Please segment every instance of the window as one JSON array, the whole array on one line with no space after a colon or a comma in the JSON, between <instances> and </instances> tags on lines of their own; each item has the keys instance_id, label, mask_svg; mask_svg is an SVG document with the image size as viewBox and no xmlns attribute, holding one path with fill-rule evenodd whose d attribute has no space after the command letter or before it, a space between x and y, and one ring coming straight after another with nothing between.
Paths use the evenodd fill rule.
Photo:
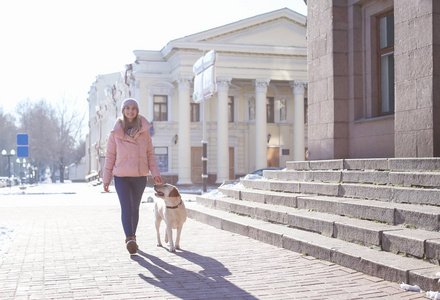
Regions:
<instances>
[{"instance_id":1,"label":"window","mask_svg":"<svg viewBox=\"0 0 440 300\"><path fill-rule=\"evenodd\" d=\"M168 97L163 95L154 95L154 121L168 121Z\"/></svg>"},{"instance_id":2,"label":"window","mask_svg":"<svg viewBox=\"0 0 440 300\"><path fill-rule=\"evenodd\" d=\"M266 107L267 123L274 123L274 99L273 97L269 97L267 98L266 99Z\"/></svg>"},{"instance_id":3,"label":"window","mask_svg":"<svg viewBox=\"0 0 440 300\"><path fill-rule=\"evenodd\" d=\"M308 122L308 99L306 96L304 99L304 122L307 126Z\"/></svg>"},{"instance_id":4,"label":"window","mask_svg":"<svg viewBox=\"0 0 440 300\"><path fill-rule=\"evenodd\" d=\"M167 172L168 172L168 148L166 147L155 147L154 150L155 155L157 164L159 168L160 173Z\"/></svg>"},{"instance_id":5,"label":"window","mask_svg":"<svg viewBox=\"0 0 440 300\"><path fill-rule=\"evenodd\" d=\"M228 103L228 122L234 122L234 98L233 96L229 96Z\"/></svg>"},{"instance_id":6,"label":"window","mask_svg":"<svg viewBox=\"0 0 440 300\"><path fill-rule=\"evenodd\" d=\"M391 12L377 17L377 33L379 49L378 52L378 71L379 101L379 114L382 115L394 113L394 39L394 14Z\"/></svg>"},{"instance_id":7,"label":"window","mask_svg":"<svg viewBox=\"0 0 440 300\"><path fill-rule=\"evenodd\" d=\"M200 122L200 105L199 103L195 103L191 102L190 105L190 121L193 122Z\"/></svg>"}]
</instances>

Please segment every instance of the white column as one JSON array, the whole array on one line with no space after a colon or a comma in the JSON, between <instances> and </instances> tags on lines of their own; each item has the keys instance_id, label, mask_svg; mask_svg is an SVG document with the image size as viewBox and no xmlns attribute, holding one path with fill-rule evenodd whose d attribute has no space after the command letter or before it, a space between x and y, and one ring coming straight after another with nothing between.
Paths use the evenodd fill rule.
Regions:
<instances>
[{"instance_id":1,"label":"white column","mask_svg":"<svg viewBox=\"0 0 440 300\"><path fill-rule=\"evenodd\" d=\"M190 125L190 84L193 77L182 77L178 79L179 102L178 139L178 180L177 184L182 185L187 185L192 184L191 175L191 148Z\"/></svg>"},{"instance_id":2,"label":"white column","mask_svg":"<svg viewBox=\"0 0 440 300\"><path fill-rule=\"evenodd\" d=\"M137 101L141 101L141 95L140 90L141 84L139 79L137 79L131 82L129 89L130 89L129 93L129 95L131 91L131 95L128 96L135 98Z\"/></svg>"},{"instance_id":3,"label":"white column","mask_svg":"<svg viewBox=\"0 0 440 300\"><path fill-rule=\"evenodd\" d=\"M221 183L226 180L229 180L229 133L228 128L229 124L228 119L228 94L229 88L232 78L217 78L217 146L217 179L216 183Z\"/></svg>"},{"instance_id":4,"label":"white column","mask_svg":"<svg viewBox=\"0 0 440 300\"><path fill-rule=\"evenodd\" d=\"M255 119L255 157L256 161L255 165L255 169L259 169L267 167L267 128L266 105L267 90L270 80L271 79L256 79L255 82L256 102Z\"/></svg>"},{"instance_id":5,"label":"white column","mask_svg":"<svg viewBox=\"0 0 440 300\"><path fill-rule=\"evenodd\" d=\"M154 96L151 90L150 90L148 98L148 118L147 118L149 122L154 121Z\"/></svg>"},{"instance_id":6,"label":"white column","mask_svg":"<svg viewBox=\"0 0 440 300\"><path fill-rule=\"evenodd\" d=\"M307 81L295 81L290 83L293 88L294 100L294 108L293 131L293 161L305 161L305 136L304 113L304 92Z\"/></svg>"}]
</instances>

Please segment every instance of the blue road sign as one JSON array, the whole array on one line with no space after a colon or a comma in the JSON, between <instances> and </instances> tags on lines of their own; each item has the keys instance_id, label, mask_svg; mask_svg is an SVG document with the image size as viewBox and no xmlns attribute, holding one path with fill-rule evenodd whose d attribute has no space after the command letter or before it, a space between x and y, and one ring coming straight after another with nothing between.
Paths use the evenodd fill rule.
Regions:
<instances>
[{"instance_id":1,"label":"blue road sign","mask_svg":"<svg viewBox=\"0 0 440 300\"><path fill-rule=\"evenodd\" d=\"M28 134L17 134L17 145L22 146L28 146Z\"/></svg>"},{"instance_id":2,"label":"blue road sign","mask_svg":"<svg viewBox=\"0 0 440 300\"><path fill-rule=\"evenodd\" d=\"M17 157L28 157L29 155L29 147L27 146L17 146Z\"/></svg>"},{"instance_id":3,"label":"blue road sign","mask_svg":"<svg viewBox=\"0 0 440 300\"><path fill-rule=\"evenodd\" d=\"M17 157L28 157L29 155L28 135L29 134L17 134Z\"/></svg>"}]
</instances>

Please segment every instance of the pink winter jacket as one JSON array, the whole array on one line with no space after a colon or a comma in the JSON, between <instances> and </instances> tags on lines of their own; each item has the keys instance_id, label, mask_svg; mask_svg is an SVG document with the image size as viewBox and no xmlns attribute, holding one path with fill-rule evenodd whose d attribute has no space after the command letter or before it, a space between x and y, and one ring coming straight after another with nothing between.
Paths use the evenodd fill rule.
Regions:
<instances>
[{"instance_id":1,"label":"pink winter jacket","mask_svg":"<svg viewBox=\"0 0 440 300\"><path fill-rule=\"evenodd\" d=\"M110 184L113 175L120 177L136 177L149 175L150 170L153 177L161 175L154 155L154 151L150 134L148 129L152 126L143 116L139 115L142 125L140 130L133 138L126 134L123 129L120 120L117 120L113 129L110 134L107 147L106 157L103 178L103 184Z\"/></svg>"}]
</instances>

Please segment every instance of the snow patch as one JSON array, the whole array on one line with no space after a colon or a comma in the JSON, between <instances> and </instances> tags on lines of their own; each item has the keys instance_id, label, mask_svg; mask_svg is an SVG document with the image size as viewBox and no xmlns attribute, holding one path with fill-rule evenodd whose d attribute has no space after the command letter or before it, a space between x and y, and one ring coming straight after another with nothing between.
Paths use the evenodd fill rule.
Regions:
<instances>
[{"instance_id":1,"label":"snow patch","mask_svg":"<svg viewBox=\"0 0 440 300\"><path fill-rule=\"evenodd\" d=\"M3 260L13 240L13 237L14 229L6 227L7 226L1 225L0 226L0 261L4 261Z\"/></svg>"}]
</instances>

